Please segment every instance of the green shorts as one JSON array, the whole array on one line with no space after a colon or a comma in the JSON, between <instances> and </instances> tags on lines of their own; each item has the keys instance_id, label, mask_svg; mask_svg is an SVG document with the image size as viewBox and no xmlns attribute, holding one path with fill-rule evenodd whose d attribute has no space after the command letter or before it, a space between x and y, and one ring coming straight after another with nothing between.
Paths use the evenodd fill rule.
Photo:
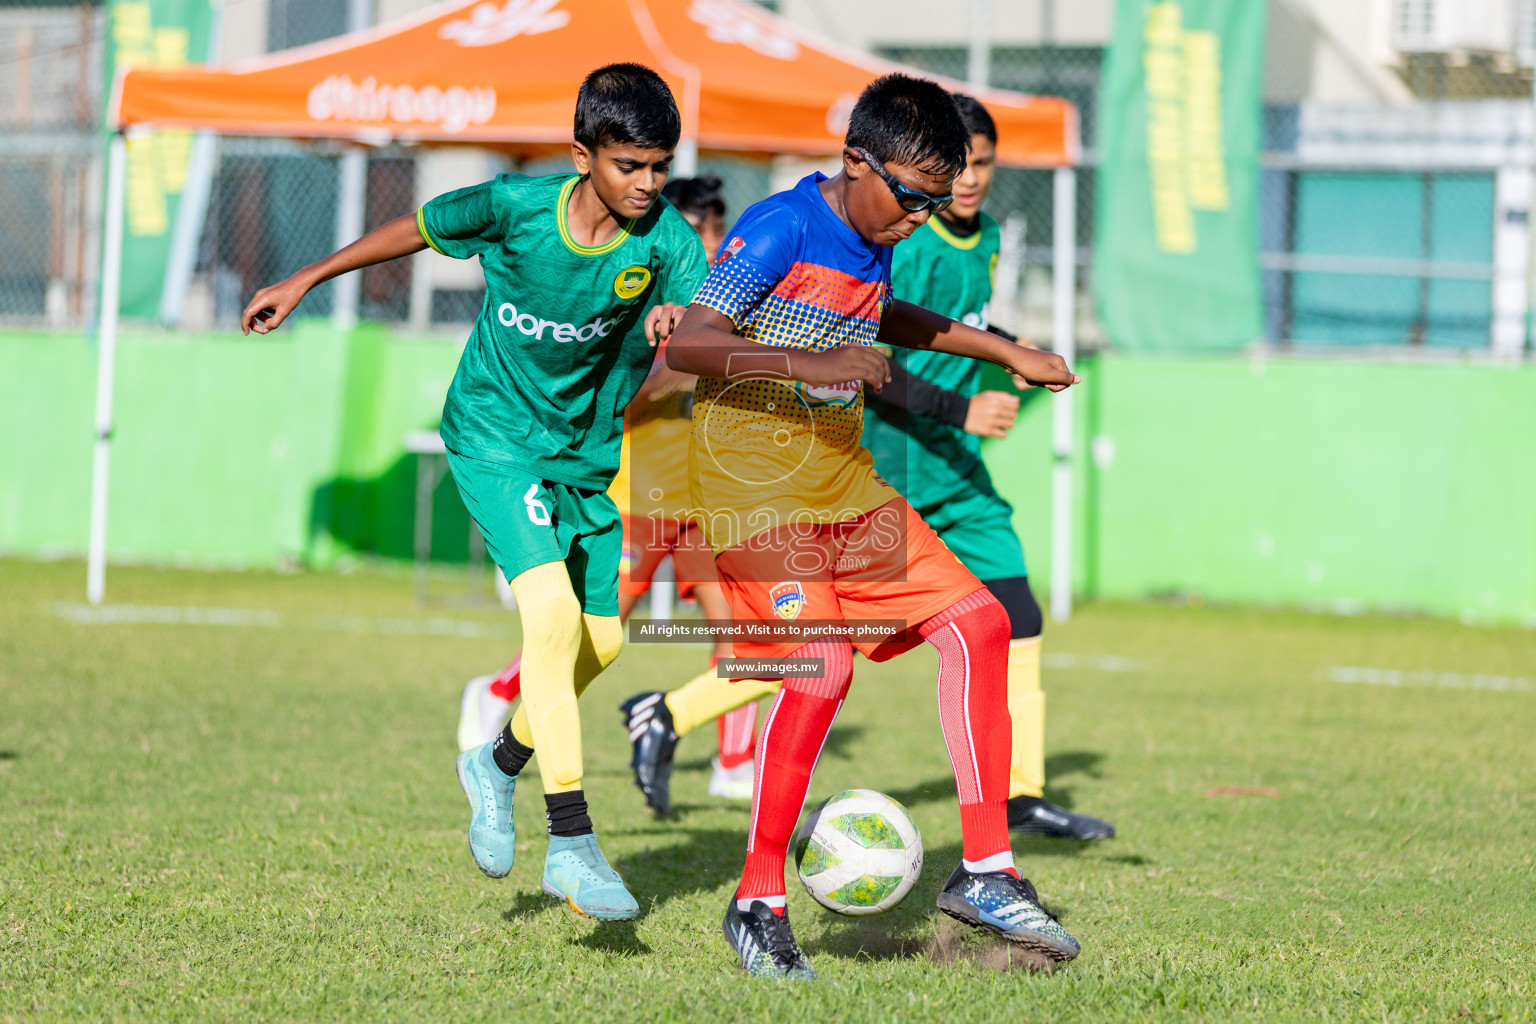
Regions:
<instances>
[{"instance_id":1,"label":"green shorts","mask_svg":"<svg viewBox=\"0 0 1536 1024\"><path fill-rule=\"evenodd\" d=\"M983 469L971 477L965 490L949 499L917 509L922 517L967 569L979 579L985 581L1028 576L1023 549L1012 523L1012 508L993 488L990 478Z\"/></svg>"},{"instance_id":2,"label":"green shorts","mask_svg":"<svg viewBox=\"0 0 1536 1024\"><path fill-rule=\"evenodd\" d=\"M446 457L461 496L485 539L488 550L509 581L536 565L564 561L583 612L598 616L618 615L618 579L622 537L621 518L614 503L603 490L589 490L549 481L512 466L478 460L449 450Z\"/></svg>"}]
</instances>

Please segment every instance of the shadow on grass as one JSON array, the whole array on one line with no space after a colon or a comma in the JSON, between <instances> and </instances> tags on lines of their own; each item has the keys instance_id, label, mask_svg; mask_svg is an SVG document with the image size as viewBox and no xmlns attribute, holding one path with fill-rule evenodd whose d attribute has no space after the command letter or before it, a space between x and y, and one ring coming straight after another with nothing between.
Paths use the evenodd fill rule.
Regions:
<instances>
[{"instance_id":1,"label":"shadow on grass","mask_svg":"<svg viewBox=\"0 0 1536 1024\"><path fill-rule=\"evenodd\" d=\"M1107 757L1102 752L1080 750L1062 752L1050 755L1045 760L1046 779L1053 779L1074 774L1085 774L1092 778L1102 777L1100 767Z\"/></svg>"},{"instance_id":2,"label":"shadow on grass","mask_svg":"<svg viewBox=\"0 0 1536 1024\"><path fill-rule=\"evenodd\" d=\"M6 749L0 749L0 761L8 761L17 759L20 755L17 751Z\"/></svg>"},{"instance_id":3,"label":"shadow on grass","mask_svg":"<svg viewBox=\"0 0 1536 1024\"><path fill-rule=\"evenodd\" d=\"M904 806L911 807L947 800L952 801L956 799L955 783L952 776L947 775L934 778L904 789L890 790L886 794Z\"/></svg>"},{"instance_id":4,"label":"shadow on grass","mask_svg":"<svg viewBox=\"0 0 1536 1024\"><path fill-rule=\"evenodd\" d=\"M541 891L534 892L522 891L515 896L511 906L502 912L502 918L509 923L515 923L520 919L533 916L544 911L559 908L559 902Z\"/></svg>"},{"instance_id":5,"label":"shadow on grass","mask_svg":"<svg viewBox=\"0 0 1536 1024\"><path fill-rule=\"evenodd\" d=\"M571 939L572 944L596 950L623 955L640 955L652 953L652 949L637 936L635 921L613 922L590 921L598 926L578 939ZM589 921L562 905L558 900L541 892L519 892L513 901L512 906L502 912L502 919L512 924L552 910L576 922Z\"/></svg>"},{"instance_id":6,"label":"shadow on grass","mask_svg":"<svg viewBox=\"0 0 1536 1024\"><path fill-rule=\"evenodd\" d=\"M846 917L826 913L823 933L803 944L807 955L828 954L854 959L893 960L924 956L926 943L940 914L934 903L962 853L962 844L925 849L923 870L917 884L897 908L884 914L867 917Z\"/></svg>"},{"instance_id":7,"label":"shadow on grass","mask_svg":"<svg viewBox=\"0 0 1536 1024\"><path fill-rule=\"evenodd\" d=\"M822 758L832 757L842 760L850 760L850 748L858 742L866 731L866 727L861 724L833 725L828 735L821 754Z\"/></svg>"},{"instance_id":8,"label":"shadow on grass","mask_svg":"<svg viewBox=\"0 0 1536 1024\"><path fill-rule=\"evenodd\" d=\"M672 826L666 829L664 836L677 840L669 845L651 847L620 858L613 864L631 891L641 896L642 916L676 898L703 892L711 892L735 880L739 874L745 854L746 837L743 829L691 829Z\"/></svg>"},{"instance_id":9,"label":"shadow on grass","mask_svg":"<svg viewBox=\"0 0 1536 1024\"><path fill-rule=\"evenodd\" d=\"M597 922L598 926L586 935L572 944L599 951L622 955L641 955L653 953L652 948L638 937L636 931L637 921L624 921L622 922Z\"/></svg>"},{"instance_id":10,"label":"shadow on grass","mask_svg":"<svg viewBox=\"0 0 1536 1024\"><path fill-rule=\"evenodd\" d=\"M1100 777L1099 767L1105 759L1105 754L1095 751L1067 751L1048 757L1046 761L1046 777L1051 780L1075 774L1085 774L1092 778ZM908 807L955 799L956 793L953 777L946 774L903 789L888 791L888 795ZM1046 798L1062 807L1073 809L1074 803L1071 788L1047 783Z\"/></svg>"}]
</instances>

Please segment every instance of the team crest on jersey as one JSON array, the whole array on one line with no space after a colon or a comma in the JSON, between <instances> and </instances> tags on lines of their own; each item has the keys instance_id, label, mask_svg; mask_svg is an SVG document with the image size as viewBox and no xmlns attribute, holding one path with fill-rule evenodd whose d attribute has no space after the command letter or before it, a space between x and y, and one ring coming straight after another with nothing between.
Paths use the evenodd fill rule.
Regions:
<instances>
[{"instance_id":1,"label":"team crest on jersey","mask_svg":"<svg viewBox=\"0 0 1536 1024\"><path fill-rule=\"evenodd\" d=\"M854 380L826 386L811 385L797 382L795 386L807 404L824 408L843 409L850 408L859 398L862 388L862 381Z\"/></svg>"},{"instance_id":2,"label":"team crest on jersey","mask_svg":"<svg viewBox=\"0 0 1536 1024\"><path fill-rule=\"evenodd\" d=\"M784 619L792 620L797 617L805 604L805 595L800 583L791 581L776 585L769 592L775 614Z\"/></svg>"},{"instance_id":3,"label":"team crest on jersey","mask_svg":"<svg viewBox=\"0 0 1536 1024\"><path fill-rule=\"evenodd\" d=\"M626 268L619 273L614 282L614 290L618 297L625 300L631 299L642 293L650 283L652 279L652 272L646 267L637 265Z\"/></svg>"},{"instance_id":4,"label":"team crest on jersey","mask_svg":"<svg viewBox=\"0 0 1536 1024\"><path fill-rule=\"evenodd\" d=\"M723 248L718 258L721 260L727 259L739 253L745 246L745 241L739 236L733 236L726 244Z\"/></svg>"}]
</instances>

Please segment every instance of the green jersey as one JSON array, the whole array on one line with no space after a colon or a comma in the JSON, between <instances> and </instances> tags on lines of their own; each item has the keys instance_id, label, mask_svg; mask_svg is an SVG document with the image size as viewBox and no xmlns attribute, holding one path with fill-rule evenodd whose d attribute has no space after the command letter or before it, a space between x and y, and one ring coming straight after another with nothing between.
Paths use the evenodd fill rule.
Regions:
<instances>
[{"instance_id":1,"label":"green jersey","mask_svg":"<svg viewBox=\"0 0 1536 1024\"><path fill-rule=\"evenodd\" d=\"M697 232L664 200L601 246L582 247L571 237L566 218L569 198L580 178L570 174L535 178L506 173L486 183L437 196L417 212L421 235L436 251L457 259L480 258L487 286L485 299L447 395L440 431L448 448L475 459L517 467L541 479L580 488L606 489L619 466L623 411L645 378L656 353L644 337L643 318L650 307L660 302L688 303L708 272Z\"/></svg>"},{"instance_id":2,"label":"green jersey","mask_svg":"<svg viewBox=\"0 0 1536 1024\"><path fill-rule=\"evenodd\" d=\"M893 295L974 327L986 328L1001 235L996 221L982 212L978 231L962 239L947 229L940 217L933 217L895 248L892 261ZM951 425L922 415L895 415L867 409L862 443L873 453L877 470L916 508L930 507L968 488L977 470L983 471L979 438ZM970 398L979 390L980 364L974 360L951 354L897 348L892 355L909 373Z\"/></svg>"}]
</instances>

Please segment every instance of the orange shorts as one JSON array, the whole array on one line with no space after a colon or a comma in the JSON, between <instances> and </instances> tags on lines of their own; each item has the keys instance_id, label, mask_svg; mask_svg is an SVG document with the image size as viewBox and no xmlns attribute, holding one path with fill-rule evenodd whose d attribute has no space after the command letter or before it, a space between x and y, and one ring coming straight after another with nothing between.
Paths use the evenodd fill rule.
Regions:
<instances>
[{"instance_id":1,"label":"orange shorts","mask_svg":"<svg viewBox=\"0 0 1536 1024\"><path fill-rule=\"evenodd\" d=\"M830 524L797 524L768 530L716 556L716 568L739 631L755 621L782 632L786 621L810 625L824 621L841 622L855 632L839 634L872 661L884 661L921 643L918 626L984 586L955 556L906 501L899 498L851 520ZM816 637L758 640L738 635L733 645L736 657L784 657Z\"/></svg>"},{"instance_id":2,"label":"orange shorts","mask_svg":"<svg viewBox=\"0 0 1536 1024\"><path fill-rule=\"evenodd\" d=\"M638 597L648 592L653 577L662 560L671 554L680 598L688 598L695 584L716 582L713 554L697 526L691 522L677 519L622 515L623 539L619 580L619 592Z\"/></svg>"}]
</instances>

